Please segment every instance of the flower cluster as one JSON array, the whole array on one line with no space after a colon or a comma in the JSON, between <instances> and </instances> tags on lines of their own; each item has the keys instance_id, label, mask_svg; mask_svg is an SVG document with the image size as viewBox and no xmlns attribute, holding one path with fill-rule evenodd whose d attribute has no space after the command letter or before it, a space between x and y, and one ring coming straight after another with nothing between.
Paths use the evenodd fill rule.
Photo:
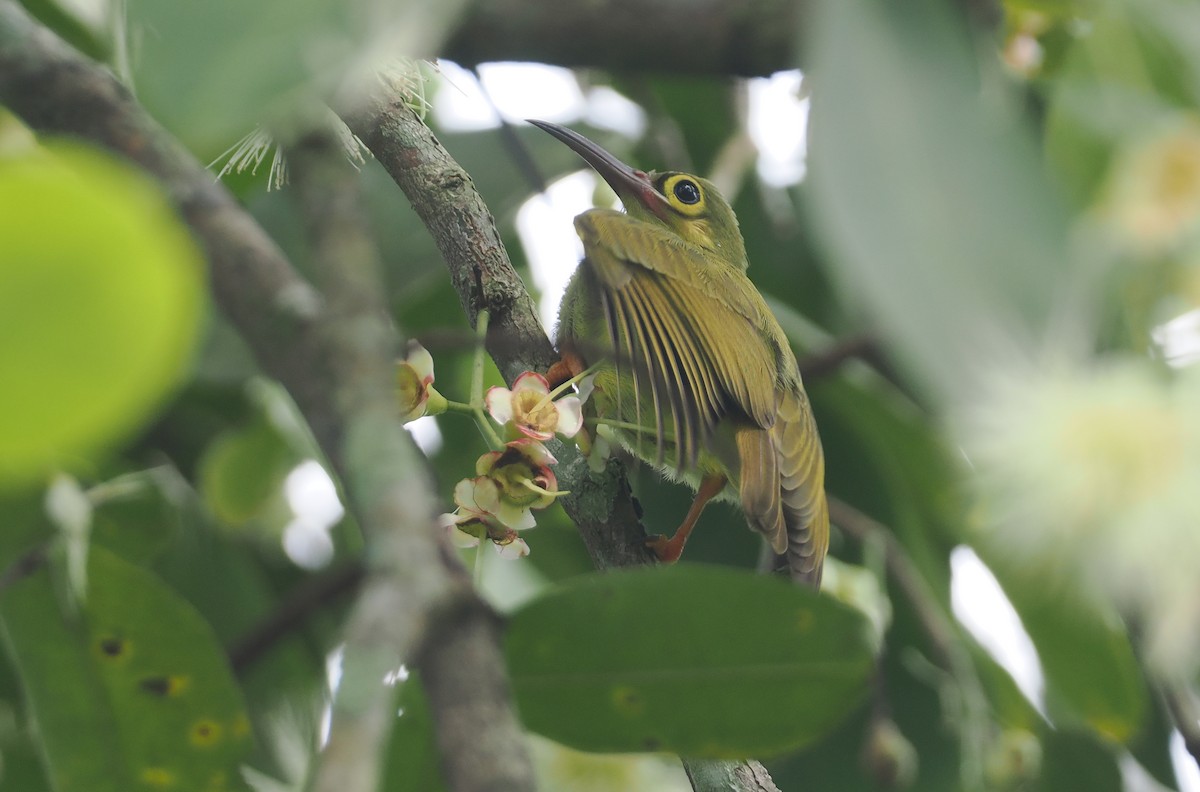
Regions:
<instances>
[{"instance_id":1,"label":"flower cluster","mask_svg":"<svg viewBox=\"0 0 1200 792\"><path fill-rule=\"evenodd\" d=\"M529 546L517 533L535 526L533 512L550 506L561 494L552 467L557 461L542 443L557 434L567 438L575 437L583 426L581 397L571 394L556 399L544 375L526 371L516 379L512 389L493 386L482 400L486 411L506 432L502 440L490 428L485 432L494 436L494 449L477 458L475 476L459 481L454 490L455 512L440 515L440 524L456 546L476 547L485 540L492 542L503 558L519 558L529 554ZM432 359L425 350L414 344L398 370L399 387L398 396L404 421L450 409L478 411L479 407L449 403L432 388L433 376Z\"/></svg>"},{"instance_id":2,"label":"flower cluster","mask_svg":"<svg viewBox=\"0 0 1200 792\"><path fill-rule=\"evenodd\" d=\"M550 506L558 494L556 477L550 467L556 460L540 442L529 438L508 442L503 450L485 453L476 461L476 477L461 480L455 487L454 500L458 508L455 513L442 515L442 524L450 532L452 541L461 546L474 546L485 538L492 541L502 556L515 558L528 555L529 548L516 532L534 527L535 523L532 511Z\"/></svg>"}]
</instances>

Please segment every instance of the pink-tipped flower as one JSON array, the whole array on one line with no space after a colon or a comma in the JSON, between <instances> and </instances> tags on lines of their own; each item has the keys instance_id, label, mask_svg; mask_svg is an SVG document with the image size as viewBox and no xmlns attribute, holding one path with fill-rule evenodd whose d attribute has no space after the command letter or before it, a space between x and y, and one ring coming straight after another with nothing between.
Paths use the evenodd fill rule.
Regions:
<instances>
[{"instance_id":1,"label":"pink-tipped flower","mask_svg":"<svg viewBox=\"0 0 1200 792\"><path fill-rule=\"evenodd\" d=\"M490 452L479 457L476 467L478 478L461 482L463 502L469 500L496 517L503 525L518 530L534 527L534 519L530 511L547 507L562 493L557 490L557 480L550 466L557 461L541 443L531 439L524 438L509 442L503 451ZM461 506L459 489L456 487L456 500ZM469 483L470 491L465 488Z\"/></svg>"},{"instance_id":2,"label":"pink-tipped flower","mask_svg":"<svg viewBox=\"0 0 1200 792\"><path fill-rule=\"evenodd\" d=\"M485 539L491 541L500 556L509 559L515 559L528 556L530 551L528 545L515 530L502 525L492 516L474 513L461 509L453 513L446 513L439 516L438 524L446 532L449 539L455 546L465 548L476 547Z\"/></svg>"},{"instance_id":3,"label":"pink-tipped flower","mask_svg":"<svg viewBox=\"0 0 1200 792\"><path fill-rule=\"evenodd\" d=\"M445 411L446 399L433 388L434 376L433 356L416 341L410 341L406 358L397 364L397 399L400 409L401 421L406 423L428 414L439 414Z\"/></svg>"},{"instance_id":4,"label":"pink-tipped flower","mask_svg":"<svg viewBox=\"0 0 1200 792\"><path fill-rule=\"evenodd\" d=\"M484 399L489 414L501 425L510 424L520 433L530 438L543 441L551 438L557 433L569 438L575 435L583 425L581 399L571 394L555 401L551 399L549 385L544 376L535 372L524 372L515 381L512 389L497 387L490 388Z\"/></svg>"}]
</instances>

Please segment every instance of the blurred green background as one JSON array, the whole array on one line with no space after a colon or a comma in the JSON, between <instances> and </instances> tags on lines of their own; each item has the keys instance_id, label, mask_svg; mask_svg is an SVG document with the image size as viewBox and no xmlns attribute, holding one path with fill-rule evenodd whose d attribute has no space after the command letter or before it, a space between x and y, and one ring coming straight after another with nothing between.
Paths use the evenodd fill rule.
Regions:
<instances>
[{"instance_id":1,"label":"blurred green background","mask_svg":"<svg viewBox=\"0 0 1200 792\"><path fill-rule=\"evenodd\" d=\"M807 378L827 457L828 493L884 526L835 528L825 592L870 614L879 629L875 675L862 668L840 711L763 759L781 790L1200 790L1195 705L1200 644L1200 306L1200 5L1170 0L1010 0L984 29L936 1L897 5L829 0L803 15L801 69L749 80L510 64L388 63L490 206L510 255L536 298L560 286L577 259L569 218L606 195L567 148L520 121L535 116L576 128L639 168L687 169L713 178L735 206L757 283L804 362L851 341L858 353ZM319 741L342 618L359 568L362 540L287 393L261 374L245 345L204 294L202 257L149 183L97 151L34 139L14 116L0 116L0 608L6 650L0 657L0 789L301 789ZM29 9L84 51L110 65L165 128L215 171L303 272L311 256L294 195L270 173L275 152L265 132L241 155L229 150L254 129L282 129L295 112L376 67L379 51L434 57L461 10L457 5L290 2L180 4L28 1ZM454 399L468 398L473 339L432 239L382 168L367 156L360 180L386 270L387 301L399 326L433 352L438 390ZM592 568L572 525L557 508L539 513L526 560L483 557L482 590L502 611L519 613L511 657L539 627L529 604ZM584 755L543 737L531 737L544 789L686 790L678 762L660 755ZM406 684L388 771L388 789L439 789L419 688ZM445 501L486 448L469 419L449 414L414 426ZM754 569L760 547L735 510L717 504L704 515L684 560ZM630 474L649 529L670 533L692 496L635 465ZM321 603L295 628L260 644L263 620L313 589ZM539 731L555 736L605 724L552 713ZM829 662L862 663L857 647Z\"/></svg>"}]
</instances>

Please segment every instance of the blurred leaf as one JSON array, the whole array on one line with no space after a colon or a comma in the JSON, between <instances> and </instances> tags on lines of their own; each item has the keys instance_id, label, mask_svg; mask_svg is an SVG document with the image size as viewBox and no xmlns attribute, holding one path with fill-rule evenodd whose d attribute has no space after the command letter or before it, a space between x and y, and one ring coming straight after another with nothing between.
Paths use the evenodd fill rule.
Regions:
<instances>
[{"instance_id":1,"label":"blurred leaf","mask_svg":"<svg viewBox=\"0 0 1200 792\"><path fill-rule=\"evenodd\" d=\"M384 773L380 788L389 792L445 792L446 786L442 779L428 702L418 678L414 675L401 684L399 695L400 716L393 724Z\"/></svg>"},{"instance_id":2,"label":"blurred leaf","mask_svg":"<svg viewBox=\"0 0 1200 792\"><path fill-rule=\"evenodd\" d=\"M128 474L92 488L88 493L94 504L92 516L91 541L103 546L131 563L142 564L157 556L166 546L179 526L178 508L166 491L168 470L151 470Z\"/></svg>"},{"instance_id":3,"label":"blurred leaf","mask_svg":"<svg viewBox=\"0 0 1200 792\"><path fill-rule=\"evenodd\" d=\"M900 6L859 2L824 2L812 30L812 77L822 92L811 113L810 183L816 220L844 278L843 291L860 296L929 394L946 397L965 396L983 356L1040 338L1054 306L1064 267L1064 216L1040 168L1038 154L1019 125L1002 123L997 108L982 107L976 67L965 32L953 27L940 3L922 2Z\"/></svg>"},{"instance_id":4,"label":"blurred leaf","mask_svg":"<svg viewBox=\"0 0 1200 792\"><path fill-rule=\"evenodd\" d=\"M284 479L299 460L291 445L271 423L260 418L244 429L224 433L215 439L200 462L198 471L199 485L206 504L221 521L232 526L240 526L258 517L271 508L279 505Z\"/></svg>"},{"instance_id":5,"label":"blurred leaf","mask_svg":"<svg viewBox=\"0 0 1200 792\"><path fill-rule=\"evenodd\" d=\"M1044 720L1018 687L1010 672L996 661L989 652L979 645L972 637L964 636L980 679L987 693L997 724L1006 729L1018 729L1028 732L1035 732L1044 724Z\"/></svg>"},{"instance_id":6,"label":"blurred leaf","mask_svg":"<svg viewBox=\"0 0 1200 792\"><path fill-rule=\"evenodd\" d=\"M1146 708L1146 691L1128 635L1117 618L1062 586L1047 585L1047 576L1037 570L1010 560L1004 553L980 543L974 548L994 574L1020 617L1038 652L1046 682L1046 701L1052 720L1058 723L1089 728L1107 739L1123 742L1139 731Z\"/></svg>"},{"instance_id":7,"label":"blurred leaf","mask_svg":"<svg viewBox=\"0 0 1200 792\"><path fill-rule=\"evenodd\" d=\"M200 259L193 242L154 187L128 167L99 152L66 145L51 155L44 151L0 161L0 260L7 264L0 268L0 366L6 384L0 392L0 486L33 481L56 465L75 465L85 456L109 445L143 422L177 378L194 342L203 303Z\"/></svg>"},{"instance_id":8,"label":"blurred leaf","mask_svg":"<svg viewBox=\"0 0 1200 792\"><path fill-rule=\"evenodd\" d=\"M1175 726L1170 716L1163 705L1162 697L1158 695L1148 696L1149 711L1143 721L1142 728L1127 744L1130 753L1150 774L1158 782L1169 788L1182 788L1177 777L1171 752L1171 742Z\"/></svg>"},{"instance_id":9,"label":"blurred leaf","mask_svg":"<svg viewBox=\"0 0 1200 792\"><path fill-rule=\"evenodd\" d=\"M567 745L593 751L668 751L691 756L731 757L776 754L815 740L848 715L864 695L872 661L869 626L858 611L781 580L723 568L684 564L673 568L609 572L577 578L540 596L514 614L508 631L507 657L522 718L529 729Z\"/></svg>"},{"instance_id":10,"label":"blurred leaf","mask_svg":"<svg viewBox=\"0 0 1200 792\"><path fill-rule=\"evenodd\" d=\"M140 47L135 78L142 101L171 128L179 131L191 146L216 155L261 123L275 122L287 115L298 99L311 110L313 98L337 89L347 80L362 79L380 67L395 67L399 56L419 57L433 55L448 27L454 22L463 3L426 0L382 5L372 0L261 0L252 4L229 0L188 3L135 0L129 4L129 18Z\"/></svg>"},{"instance_id":11,"label":"blurred leaf","mask_svg":"<svg viewBox=\"0 0 1200 792\"><path fill-rule=\"evenodd\" d=\"M649 79L642 79L629 86L631 97L645 106L649 114L650 132L638 148L647 161L646 167L661 171L682 170L707 175L721 149L738 128L734 90L731 81L661 75L656 75ZM627 85L627 81L618 81L618 86Z\"/></svg>"},{"instance_id":12,"label":"blurred leaf","mask_svg":"<svg viewBox=\"0 0 1200 792\"><path fill-rule=\"evenodd\" d=\"M1177 113L1180 106L1194 106L1200 88L1180 78L1185 74L1178 51L1163 33L1150 28L1144 15L1128 13L1098 15L1087 35L1076 38L1066 55L1060 79L1052 85L1046 123L1046 151L1067 194L1081 207L1094 203L1104 183L1113 152L1120 143L1143 134L1162 119Z\"/></svg>"},{"instance_id":13,"label":"blurred leaf","mask_svg":"<svg viewBox=\"0 0 1200 792\"><path fill-rule=\"evenodd\" d=\"M836 328L842 321L843 307L835 297L824 268L825 263L815 248L818 234L808 226L806 217L794 216L790 225L782 225L769 211L767 201L773 198L782 205L772 209L778 213L789 208L792 215L799 215L803 205L808 199L808 192L804 185L794 190L772 192L771 188L756 185L752 175L737 197L735 211L744 237L750 266L748 273L760 291L774 300L771 307L782 303L821 327ZM792 336L793 347L799 351L816 352L821 348L812 346L808 339Z\"/></svg>"},{"instance_id":14,"label":"blurred leaf","mask_svg":"<svg viewBox=\"0 0 1200 792\"><path fill-rule=\"evenodd\" d=\"M35 724L27 714L27 700L21 685L17 670L8 652L0 652L0 788L22 792L51 792L50 782L43 766L40 742Z\"/></svg>"},{"instance_id":15,"label":"blurred leaf","mask_svg":"<svg viewBox=\"0 0 1200 792\"><path fill-rule=\"evenodd\" d=\"M153 575L95 547L90 557L88 598L77 620L61 614L48 574L39 571L11 588L0 603L9 649L18 666L57 792L125 792L191 785L183 788L221 790L244 789L236 768L249 749L249 723L240 694L211 631L198 614Z\"/></svg>"},{"instance_id":16,"label":"blurred leaf","mask_svg":"<svg viewBox=\"0 0 1200 792\"><path fill-rule=\"evenodd\" d=\"M1042 736L1043 757L1041 774L1036 787L1039 792L1121 792L1125 788L1116 758L1111 750L1091 736L1067 731L1046 731Z\"/></svg>"},{"instance_id":17,"label":"blurred leaf","mask_svg":"<svg viewBox=\"0 0 1200 792\"><path fill-rule=\"evenodd\" d=\"M87 21L79 16L79 9L71 3L64 3L53 0L20 0L22 4L43 23L72 46L91 58L105 63L111 55L112 44L106 31L97 30Z\"/></svg>"}]
</instances>

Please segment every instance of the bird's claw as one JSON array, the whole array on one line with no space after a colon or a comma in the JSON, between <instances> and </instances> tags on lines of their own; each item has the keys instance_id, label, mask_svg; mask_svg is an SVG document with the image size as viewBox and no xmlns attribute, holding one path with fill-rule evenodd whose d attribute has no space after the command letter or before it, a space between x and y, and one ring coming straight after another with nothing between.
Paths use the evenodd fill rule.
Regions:
<instances>
[{"instance_id":1,"label":"bird's claw","mask_svg":"<svg viewBox=\"0 0 1200 792\"><path fill-rule=\"evenodd\" d=\"M645 546L654 553L660 562L666 564L672 564L678 561L683 551L683 542L677 540L677 537L668 538L661 534L657 534L646 537Z\"/></svg>"}]
</instances>

